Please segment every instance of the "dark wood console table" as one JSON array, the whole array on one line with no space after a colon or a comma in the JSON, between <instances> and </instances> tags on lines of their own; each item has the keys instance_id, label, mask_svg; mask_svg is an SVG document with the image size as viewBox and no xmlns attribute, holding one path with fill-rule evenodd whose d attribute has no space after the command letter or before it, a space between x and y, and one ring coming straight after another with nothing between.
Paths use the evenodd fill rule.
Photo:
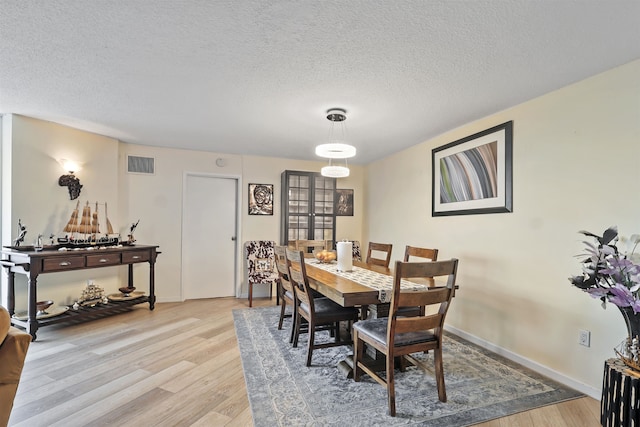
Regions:
<instances>
[{"instance_id":1,"label":"dark wood console table","mask_svg":"<svg viewBox=\"0 0 640 427\"><path fill-rule=\"evenodd\" d=\"M73 320L79 320L95 317L96 313L106 314L119 312L133 305L148 302L150 310L154 310L155 300L155 276L154 267L158 252L158 246L137 245L133 246L111 247L100 249L86 249L61 251L57 250L25 251L9 249L0 251L2 255L0 263L8 272L8 310L11 316L12 324L25 328L35 342L37 330L41 326ZM133 264L145 262L149 264L149 295L126 301L111 302L94 307L82 307L78 310L69 310L59 316L38 320L36 316L37 288L37 279L40 274L89 269L111 266L128 265L128 286L133 286ZM28 311L26 320L15 319L15 273L26 275L28 282Z\"/></svg>"}]
</instances>

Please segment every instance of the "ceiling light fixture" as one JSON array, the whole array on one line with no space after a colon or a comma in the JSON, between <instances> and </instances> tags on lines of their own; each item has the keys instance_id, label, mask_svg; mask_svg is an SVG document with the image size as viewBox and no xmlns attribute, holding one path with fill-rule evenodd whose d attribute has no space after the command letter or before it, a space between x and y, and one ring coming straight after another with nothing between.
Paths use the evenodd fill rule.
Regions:
<instances>
[{"instance_id":1,"label":"ceiling light fixture","mask_svg":"<svg viewBox=\"0 0 640 427\"><path fill-rule=\"evenodd\" d=\"M322 157L329 159L329 165L322 168L320 173L324 176L337 178L348 177L350 172L347 163L346 159L356 156L356 147L345 143L345 127L343 122L346 120L346 110L339 108L334 108L327 111L327 119L331 122L331 126L329 134L329 143L318 145L315 150L316 155ZM334 130L336 123L340 123L341 136L340 140L334 137ZM344 159L344 165L333 165L333 159Z\"/></svg>"}]
</instances>

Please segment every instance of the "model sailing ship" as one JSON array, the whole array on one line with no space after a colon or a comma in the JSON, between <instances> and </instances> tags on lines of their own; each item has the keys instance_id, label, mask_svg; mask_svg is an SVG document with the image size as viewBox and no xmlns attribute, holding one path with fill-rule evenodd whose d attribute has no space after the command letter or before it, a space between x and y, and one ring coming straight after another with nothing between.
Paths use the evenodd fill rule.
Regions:
<instances>
[{"instance_id":1,"label":"model sailing ship","mask_svg":"<svg viewBox=\"0 0 640 427\"><path fill-rule=\"evenodd\" d=\"M79 200L76 207L73 211L69 220L63 230L67 234L63 237L57 239L58 247L75 247L102 246L111 246L120 244L120 234L114 233L112 225L108 217L107 208L106 202L105 204L106 233L102 235L100 229L98 203L95 204L95 210L92 214L88 200L83 208L81 218L79 218Z\"/></svg>"}]
</instances>

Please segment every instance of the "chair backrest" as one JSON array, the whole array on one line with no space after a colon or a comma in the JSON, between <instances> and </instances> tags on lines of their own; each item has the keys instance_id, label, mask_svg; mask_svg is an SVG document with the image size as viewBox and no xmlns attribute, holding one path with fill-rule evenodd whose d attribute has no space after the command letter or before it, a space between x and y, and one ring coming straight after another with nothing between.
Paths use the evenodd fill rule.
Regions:
<instances>
[{"instance_id":1,"label":"chair backrest","mask_svg":"<svg viewBox=\"0 0 640 427\"><path fill-rule=\"evenodd\" d=\"M286 255L288 263L288 274L290 282L294 286L296 299L302 304L308 304L310 313L315 313L314 300L310 290L304 259L304 252L297 250L286 248Z\"/></svg>"},{"instance_id":2,"label":"chair backrest","mask_svg":"<svg viewBox=\"0 0 640 427\"><path fill-rule=\"evenodd\" d=\"M368 264L379 265L388 268L390 263L392 248L392 244L387 244L370 242L368 246L367 256L365 262Z\"/></svg>"},{"instance_id":3,"label":"chair backrest","mask_svg":"<svg viewBox=\"0 0 640 427\"><path fill-rule=\"evenodd\" d=\"M433 261L437 261L438 249L434 249L424 248L406 245L405 249L404 262L412 261L411 257L421 258L426 259Z\"/></svg>"},{"instance_id":4,"label":"chair backrest","mask_svg":"<svg viewBox=\"0 0 640 427\"><path fill-rule=\"evenodd\" d=\"M306 257L311 257L316 250L331 250L331 245L329 240L295 240L289 242L289 247L293 249L303 251Z\"/></svg>"},{"instance_id":5,"label":"chair backrest","mask_svg":"<svg viewBox=\"0 0 640 427\"><path fill-rule=\"evenodd\" d=\"M270 241L259 240L255 241L249 241L245 242L244 248L247 278L248 283L256 284L263 283L270 283L277 279L278 275L275 263L275 241Z\"/></svg>"},{"instance_id":6,"label":"chair backrest","mask_svg":"<svg viewBox=\"0 0 640 427\"><path fill-rule=\"evenodd\" d=\"M437 342L441 341L444 321L454 293L457 273L458 260L454 258L447 261L423 262L403 262L399 261L395 262L393 293L390 309L387 333L387 342L390 348L393 344L395 335L401 333L432 330ZM423 291L415 291L401 292L401 279L411 279L420 278L425 279L447 276L446 286L439 286ZM437 313L427 309L425 314L415 317L405 317L397 311L403 307L428 306L439 305Z\"/></svg>"},{"instance_id":7,"label":"chair backrest","mask_svg":"<svg viewBox=\"0 0 640 427\"><path fill-rule=\"evenodd\" d=\"M286 255L286 246L275 246L274 250L276 267L279 275L279 279L283 288L293 293L294 290L289 280L288 271L289 267Z\"/></svg>"},{"instance_id":8,"label":"chair backrest","mask_svg":"<svg viewBox=\"0 0 640 427\"><path fill-rule=\"evenodd\" d=\"M358 241L353 240L352 243L352 254L353 260L362 261L360 242Z\"/></svg>"}]
</instances>

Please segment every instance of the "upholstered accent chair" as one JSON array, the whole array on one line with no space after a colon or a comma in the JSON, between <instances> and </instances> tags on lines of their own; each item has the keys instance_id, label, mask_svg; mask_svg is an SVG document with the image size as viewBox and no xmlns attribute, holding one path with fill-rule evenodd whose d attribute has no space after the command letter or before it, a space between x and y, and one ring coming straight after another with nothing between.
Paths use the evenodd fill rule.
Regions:
<instances>
[{"instance_id":1,"label":"upholstered accent chair","mask_svg":"<svg viewBox=\"0 0 640 427\"><path fill-rule=\"evenodd\" d=\"M253 291L254 285L268 285L270 299L273 294L273 285L278 283L278 274L275 262L275 255L274 250L275 246L275 241L257 240L255 241L246 241L244 247L246 280L248 287L248 294L249 306L252 307Z\"/></svg>"},{"instance_id":2,"label":"upholstered accent chair","mask_svg":"<svg viewBox=\"0 0 640 427\"><path fill-rule=\"evenodd\" d=\"M11 326L9 313L4 307L0 306L0 426L6 426L8 423L22 372L28 348L32 338L29 334Z\"/></svg>"}]
</instances>

